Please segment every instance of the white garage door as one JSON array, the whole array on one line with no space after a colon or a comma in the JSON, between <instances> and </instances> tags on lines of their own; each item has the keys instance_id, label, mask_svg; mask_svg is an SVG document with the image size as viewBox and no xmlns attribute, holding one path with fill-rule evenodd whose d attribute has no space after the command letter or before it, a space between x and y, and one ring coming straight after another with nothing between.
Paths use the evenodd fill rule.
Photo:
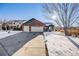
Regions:
<instances>
[{"instance_id":1,"label":"white garage door","mask_svg":"<svg viewBox=\"0 0 79 59\"><path fill-rule=\"evenodd\" d=\"M29 26L23 26L23 30L26 32L29 32Z\"/></svg>"},{"instance_id":2,"label":"white garage door","mask_svg":"<svg viewBox=\"0 0 79 59\"><path fill-rule=\"evenodd\" d=\"M43 32L43 26L38 27L34 26L31 26L31 32Z\"/></svg>"}]
</instances>

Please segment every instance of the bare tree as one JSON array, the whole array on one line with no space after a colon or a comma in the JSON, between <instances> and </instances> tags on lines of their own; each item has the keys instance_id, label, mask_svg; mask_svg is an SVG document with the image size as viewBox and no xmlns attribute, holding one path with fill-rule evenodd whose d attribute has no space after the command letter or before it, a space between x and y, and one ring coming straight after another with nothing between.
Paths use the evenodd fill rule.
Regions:
<instances>
[{"instance_id":1,"label":"bare tree","mask_svg":"<svg viewBox=\"0 0 79 59\"><path fill-rule=\"evenodd\" d=\"M45 13L45 16L49 19L51 19L61 27L65 28L64 29L65 35L69 34L68 33L67 29L71 27L75 22L79 20L79 4L75 3L50 3L48 4L43 4L43 9Z\"/></svg>"}]
</instances>

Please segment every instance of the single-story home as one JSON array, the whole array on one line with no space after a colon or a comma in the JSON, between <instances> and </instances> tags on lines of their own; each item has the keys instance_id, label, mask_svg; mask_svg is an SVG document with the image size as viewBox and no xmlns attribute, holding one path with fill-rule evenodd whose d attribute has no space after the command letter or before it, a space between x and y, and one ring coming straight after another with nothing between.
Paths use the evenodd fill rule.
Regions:
<instances>
[{"instance_id":1,"label":"single-story home","mask_svg":"<svg viewBox=\"0 0 79 59\"><path fill-rule=\"evenodd\" d=\"M40 21L35 19L36 18L33 18L29 20L22 25L22 27L23 31L28 32L43 32L44 30L45 24Z\"/></svg>"},{"instance_id":2,"label":"single-story home","mask_svg":"<svg viewBox=\"0 0 79 59\"><path fill-rule=\"evenodd\" d=\"M50 22L46 22L45 25L45 31L51 31L49 32L54 31L54 25Z\"/></svg>"}]
</instances>

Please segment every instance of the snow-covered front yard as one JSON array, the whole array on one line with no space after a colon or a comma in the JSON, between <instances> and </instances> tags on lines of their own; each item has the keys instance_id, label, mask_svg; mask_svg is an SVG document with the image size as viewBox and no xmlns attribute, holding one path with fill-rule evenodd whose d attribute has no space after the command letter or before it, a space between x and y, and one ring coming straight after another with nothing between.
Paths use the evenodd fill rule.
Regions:
<instances>
[{"instance_id":1,"label":"snow-covered front yard","mask_svg":"<svg viewBox=\"0 0 79 59\"><path fill-rule=\"evenodd\" d=\"M16 34L21 32L23 31L0 31L0 39L4 38L8 36Z\"/></svg>"},{"instance_id":2,"label":"snow-covered front yard","mask_svg":"<svg viewBox=\"0 0 79 59\"><path fill-rule=\"evenodd\" d=\"M49 57L50 56L71 56L72 55L77 56L78 55L79 57L79 38L75 37L68 36L64 36L64 33L56 32L44 32L44 37L48 50Z\"/></svg>"}]
</instances>

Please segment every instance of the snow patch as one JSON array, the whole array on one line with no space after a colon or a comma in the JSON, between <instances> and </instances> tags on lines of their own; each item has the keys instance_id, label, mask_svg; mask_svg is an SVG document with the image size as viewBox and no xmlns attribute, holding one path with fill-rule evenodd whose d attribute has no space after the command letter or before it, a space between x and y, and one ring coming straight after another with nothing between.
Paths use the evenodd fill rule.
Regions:
<instances>
[{"instance_id":1,"label":"snow patch","mask_svg":"<svg viewBox=\"0 0 79 59\"><path fill-rule=\"evenodd\" d=\"M49 56L73 56L71 55L75 56L79 55L79 48L77 47L79 47L78 43L79 45L79 38L70 36L68 36L68 37L63 34L64 33L58 32L44 32L44 36L46 45L47 45L48 51ZM70 39L67 38L69 37ZM77 45L77 46L76 47L76 45Z\"/></svg>"},{"instance_id":2,"label":"snow patch","mask_svg":"<svg viewBox=\"0 0 79 59\"><path fill-rule=\"evenodd\" d=\"M23 31L0 31L0 39L7 37L11 35L13 35L21 32Z\"/></svg>"}]
</instances>

